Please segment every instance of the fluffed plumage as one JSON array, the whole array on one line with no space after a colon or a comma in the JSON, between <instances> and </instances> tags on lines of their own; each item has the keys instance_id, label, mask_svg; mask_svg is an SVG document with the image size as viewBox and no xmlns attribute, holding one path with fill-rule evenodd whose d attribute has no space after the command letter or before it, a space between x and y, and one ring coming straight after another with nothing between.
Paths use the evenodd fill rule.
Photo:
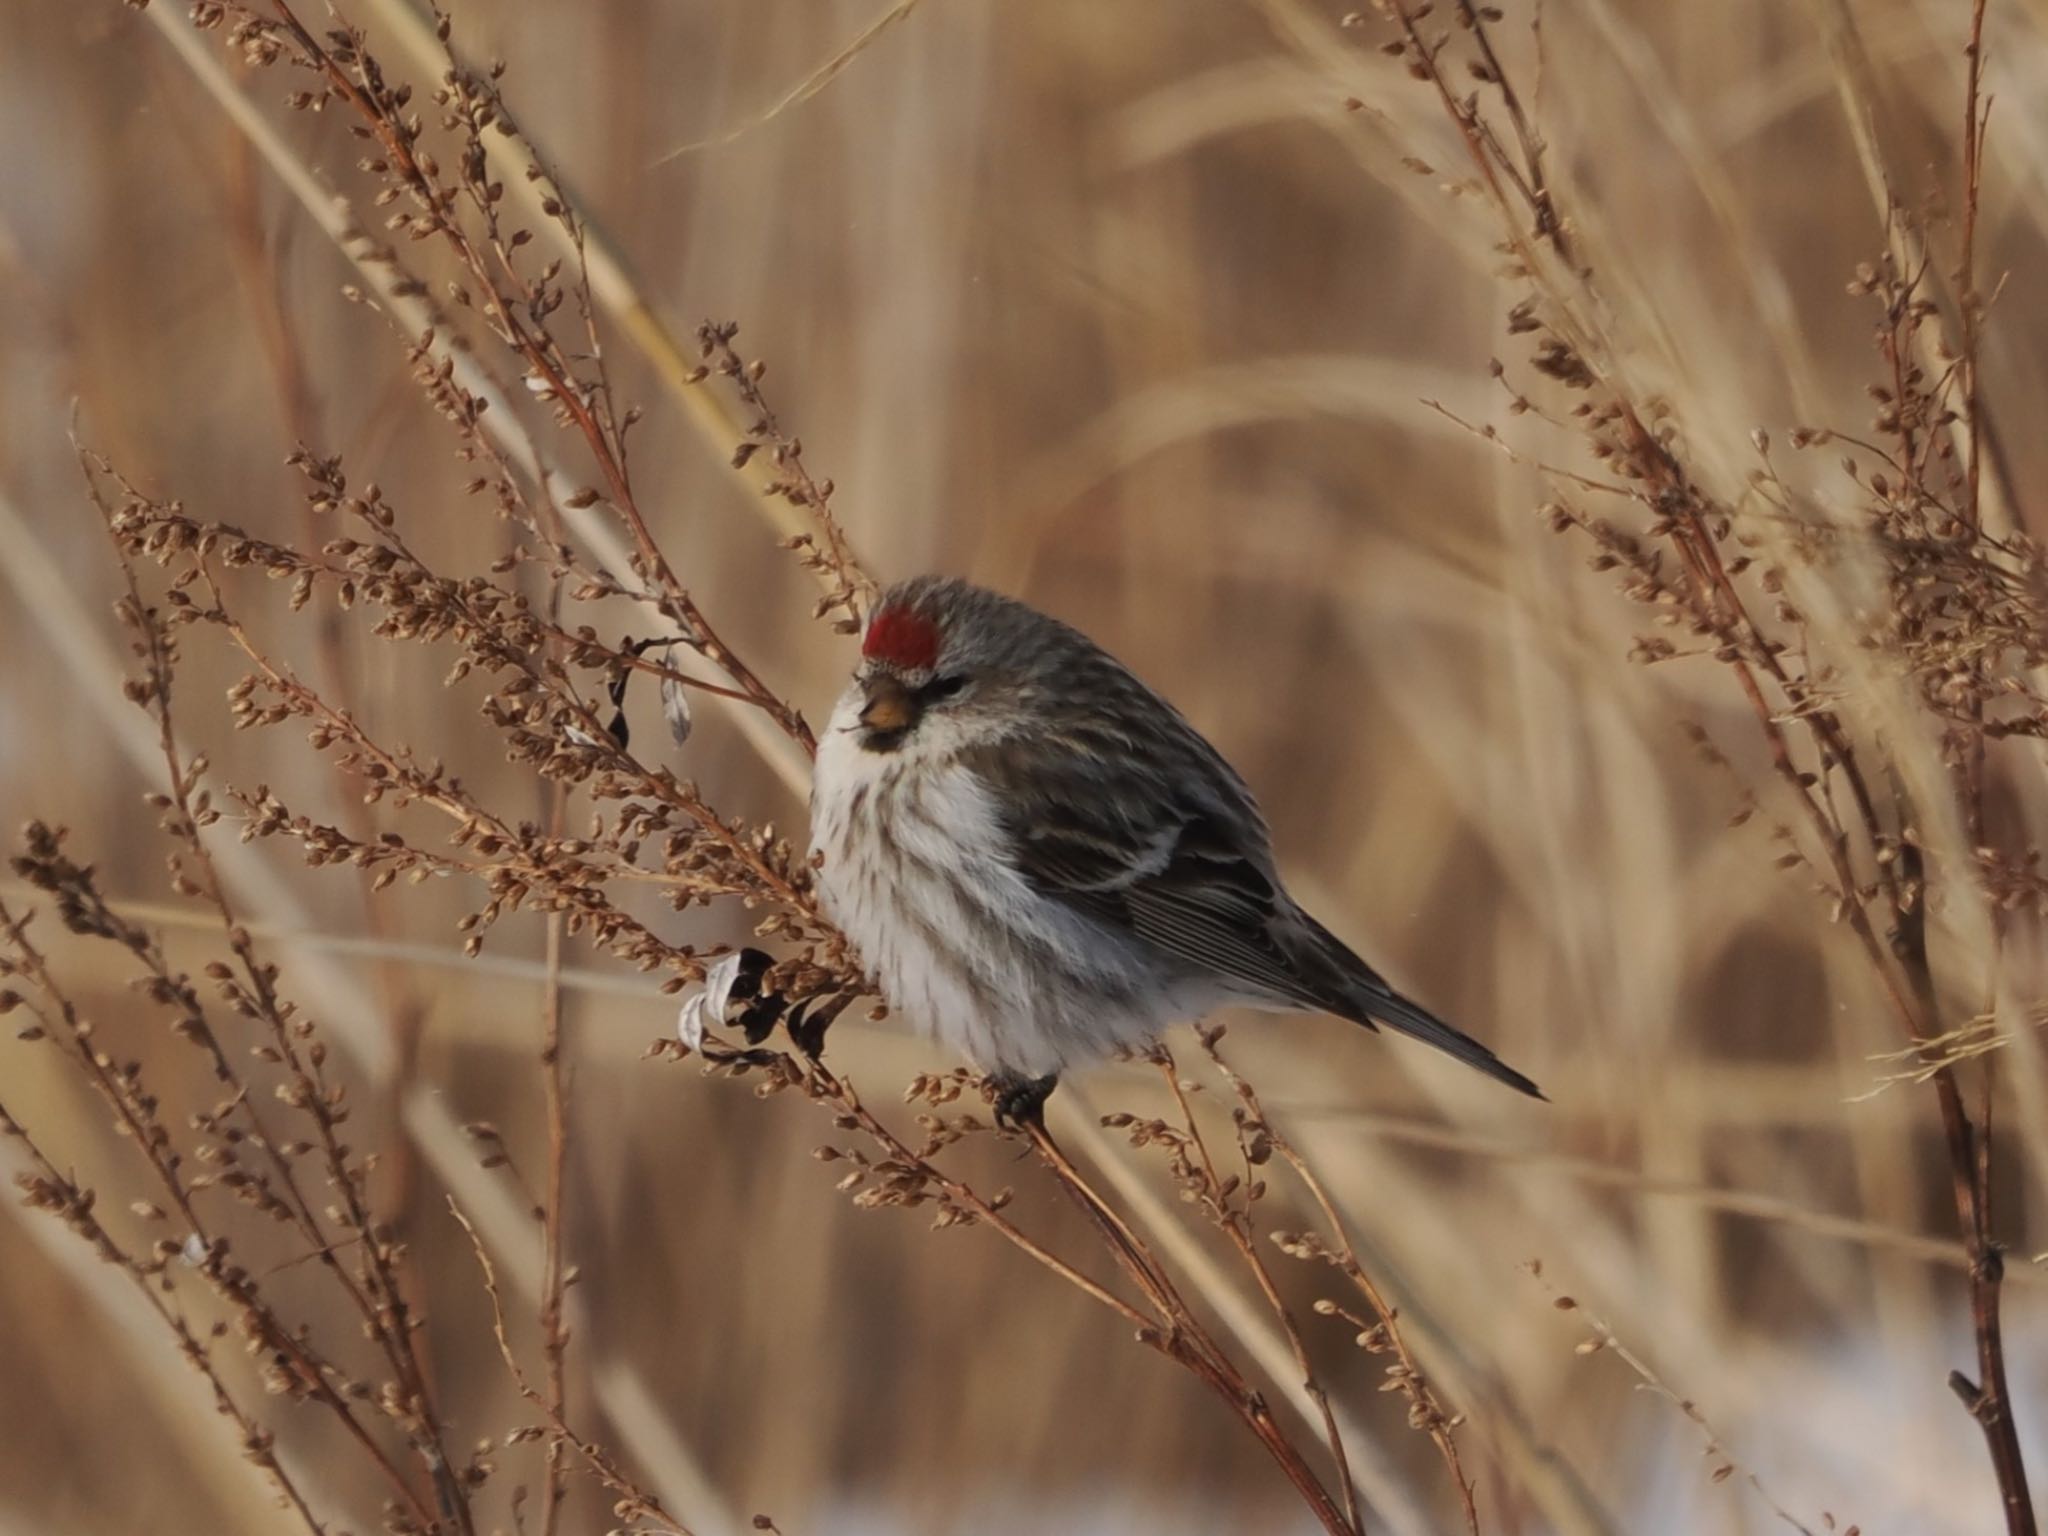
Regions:
<instances>
[{"instance_id":1,"label":"fluffed plumage","mask_svg":"<svg viewBox=\"0 0 2048 1536\"><path fill-rule=\"evenodd\" d=\"M1013 600L956 580L921 576L884 593L866 636L863 661L820 743L811 811L823 907L855 943L891 1007L1001 1080L1049 1084L1063 1068L1154 1041L1166 1026L1229 1004L1323 1012L1414 1036L1528 1095L1538 1088L1483 1046L1400 994L1291 899L1279 881L1263 816L1243 780L1174 708L1078 631Z\"/></svg>"}]
</instances>

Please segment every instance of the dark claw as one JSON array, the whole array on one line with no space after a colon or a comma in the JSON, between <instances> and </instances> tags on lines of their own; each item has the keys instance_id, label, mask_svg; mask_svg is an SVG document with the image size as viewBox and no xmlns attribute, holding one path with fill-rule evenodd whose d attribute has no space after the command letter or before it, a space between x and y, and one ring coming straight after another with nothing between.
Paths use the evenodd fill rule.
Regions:
<instances>
[{"instance_id":1,"label":"dark claw","mask_svg":"<svg viewBox=\"0 0 2048 1536\"><path fill-rule=\"evenodd\" d=\"M1017 1131L1032 1126L1043 1128L1043 1106L1058 1084L1058 1073L1035 1078L999 1073L990 1075L989 1086L992 1092L995 1118L998 1127Z\"/></svg>"}]
</instances>

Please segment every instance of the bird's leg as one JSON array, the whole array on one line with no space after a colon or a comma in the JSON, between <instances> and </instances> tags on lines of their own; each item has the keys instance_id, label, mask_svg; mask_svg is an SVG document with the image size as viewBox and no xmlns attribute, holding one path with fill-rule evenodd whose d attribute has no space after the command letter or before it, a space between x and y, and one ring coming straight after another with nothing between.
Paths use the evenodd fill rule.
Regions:
<instances>
[{"instance_id":1,"label":"bird's leg","mask_svg":"<svg viewBox=\"0 0 2048 1536\"><path fill-rule=\"evenodd\" d=\"M1043 1106L1058 1084L1057 1072L1036 1078L1000 1071L990 1075L988 1082L992 1094L996 1123L1004 1129L1018 1129L1032 1125L1043 1126Z\"/></svg>"}]
</instances>

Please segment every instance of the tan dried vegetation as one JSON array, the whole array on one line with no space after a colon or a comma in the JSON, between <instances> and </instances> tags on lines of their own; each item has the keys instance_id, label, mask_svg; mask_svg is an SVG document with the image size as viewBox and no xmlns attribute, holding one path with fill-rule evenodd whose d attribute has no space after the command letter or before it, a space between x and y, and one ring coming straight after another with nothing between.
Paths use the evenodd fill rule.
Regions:
<instances>
[{"instance_id":1,"label":"tan dried vegetation","mask_svg":"<svg viewBox=\"0 0 2048 1536\"><path fill-rule=\"evenodd\" d=\"M0 1528L347 1531L1174 1529L2031 1532L2048 1359L2041 1230L2048 592L2030 492L2048 473L2032 254L2048 231L2038 9L1958 0L1665 7L1619 0L1229 4L570 6L108 2L0 16L17 167L0 180L10 448L0 470L5 806L19 828L0 902L0 1156L19 1188L0 1269ZM800 828L811 733L884 571L959 567L1079 620L1173 693L1250 771L1290 861L1404 981L1546 1083L1544 1107L1328 1024L1260 1022L1067 1084L1045 1131L996 1129L975 1077L892 1032L813 898ZM742 983L697 1049L675 1037L676 998L740 945Z\"/></svg>"}]
</instances>

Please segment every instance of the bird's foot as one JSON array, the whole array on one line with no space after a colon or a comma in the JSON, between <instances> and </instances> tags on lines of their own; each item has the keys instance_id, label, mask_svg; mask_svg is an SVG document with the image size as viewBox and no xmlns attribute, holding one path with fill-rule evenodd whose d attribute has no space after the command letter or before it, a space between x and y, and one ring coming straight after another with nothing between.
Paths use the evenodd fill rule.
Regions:
<instances>
[{"instance_id":1,"label":"bird's foot","mask_svg":"<svg viewBox=\"0 0 2048 1536\"><path fill-rule=\"evenodd\" d=\"M1035 1126L1043 1128L1043 1106L1058 1084L1058 1073L1033 1078L1007 1073L995 1073L988 1080L997 1126L1004 1129L1017 1130Z\"/></svg>"}]
</instances>

